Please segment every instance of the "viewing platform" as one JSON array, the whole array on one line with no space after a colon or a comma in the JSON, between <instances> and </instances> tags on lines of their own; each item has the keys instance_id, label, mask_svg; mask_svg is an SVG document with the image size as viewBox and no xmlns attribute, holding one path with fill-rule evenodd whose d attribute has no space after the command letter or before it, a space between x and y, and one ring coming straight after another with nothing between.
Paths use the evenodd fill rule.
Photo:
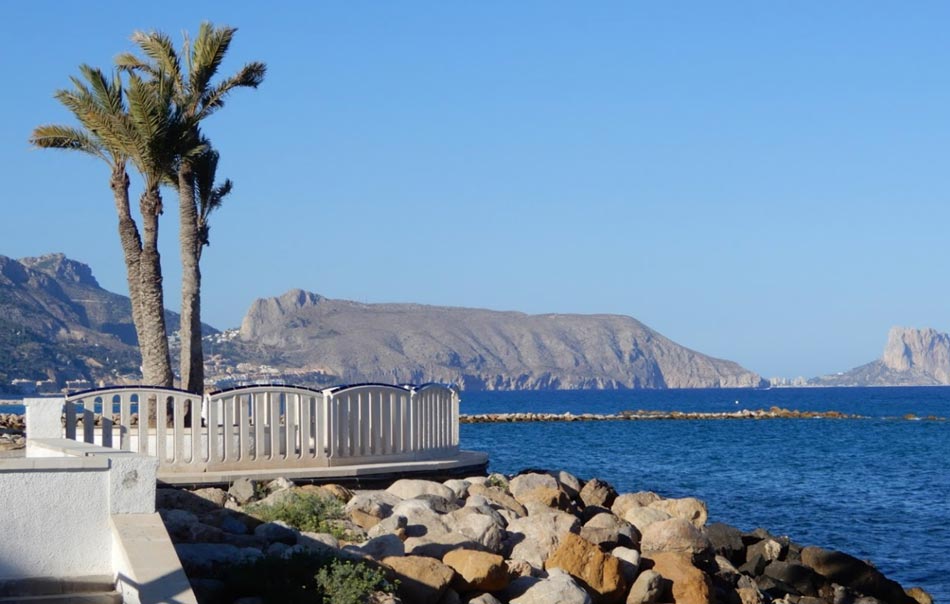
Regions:
<instances>
[{"instance_id":1,"label":"viewing platform","mask_svg":"<svg viewBox=\"0 0 950 604\"><path fill-rule=\"evenodd\" d=\"M103 388L75 393L63 399L27 399L28 441L34 438L61 438L158 458L157 480L168 485L201 485L226 484L242 477L257 479L284 477L297 481L366 483L408 476L443 477L484 472L489 459L485 453L459 450L459 398L457 390L440 384L404 385L363 384L318 390L286 385L257 385L224 390L202 396L176 389L132 386Z\"/></svg>"}]
</instances>

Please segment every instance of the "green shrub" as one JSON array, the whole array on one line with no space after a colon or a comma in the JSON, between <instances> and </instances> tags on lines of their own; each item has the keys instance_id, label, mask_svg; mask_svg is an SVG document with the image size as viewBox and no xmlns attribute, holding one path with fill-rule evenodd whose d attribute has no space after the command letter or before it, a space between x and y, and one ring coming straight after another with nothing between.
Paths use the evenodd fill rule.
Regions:
<instances>
[{"instance_id":1,"label":"green shrub","mask_svg":"<svg viewBox=\"0 0 950 604\"><path fill-rule=\"evenodd\" d=\"M394 592L394 586L386 580L384 573L379 568L372 568L365 564L348 562L335 559L318 571L315 578L319 590L323 595L323 603L328 604L362 604L368 601L369 596L373 593L379 591L390 593Z\"/></svg>"},{"instance_id":2,"label":"green shrub","mask_svg":"<svg viewBox=\"0 0 950 604\"><path fill-rule=\"evenodd\" d=\"M265 522L282 521L299 530L308 532L329 533L339 538L347 538L345 531L332 521L344 519L344 511L343 504L335 498L314 493L306 493L294 492L279 502L272 505L268 505L260 503L249 505L245 509L248 513Z\"/></svg>"}]
</instances>

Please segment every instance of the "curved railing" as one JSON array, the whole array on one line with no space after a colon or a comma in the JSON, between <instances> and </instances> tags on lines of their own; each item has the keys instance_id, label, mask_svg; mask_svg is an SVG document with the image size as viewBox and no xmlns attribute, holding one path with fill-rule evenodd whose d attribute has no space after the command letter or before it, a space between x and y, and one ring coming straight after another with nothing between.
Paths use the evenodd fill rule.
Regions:
<instances>
[{"instance_id":1,"label":"curved railing","mask_svg":"<svg viewBox=\"0 0 950 604\"><path fill-rule=\"evenodd\" d=\"M202 398L178 389L133 386L98 389L71 394L66 400L66 438L158 456L161 472L191 472L320 467L324 466L435 459L452 456L458 452L458 393L452 388L434 383L417 387L376 384L362 384L319 390L283 385L255 385L214 392ZM98 430L94 424L97 416L101 417Z\"/></svg>"}]
</instances>

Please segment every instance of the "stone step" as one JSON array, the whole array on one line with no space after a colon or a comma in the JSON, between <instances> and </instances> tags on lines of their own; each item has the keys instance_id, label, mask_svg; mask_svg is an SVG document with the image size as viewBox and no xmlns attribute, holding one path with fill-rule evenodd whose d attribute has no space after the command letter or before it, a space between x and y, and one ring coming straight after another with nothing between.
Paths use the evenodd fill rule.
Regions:
<instances>
[{"instance_id":1,"label":"stone step","mask_svg":"<svg viewBox=\"0 0 950 604\"><path fill-rule=\"evenodd\" d=\"M124 604L121 594L114 590L112 591L83 592L25 596L27 595L0 597L0 604L28 604L32 603L39 604Z\"/></svg>"}]
</instances>

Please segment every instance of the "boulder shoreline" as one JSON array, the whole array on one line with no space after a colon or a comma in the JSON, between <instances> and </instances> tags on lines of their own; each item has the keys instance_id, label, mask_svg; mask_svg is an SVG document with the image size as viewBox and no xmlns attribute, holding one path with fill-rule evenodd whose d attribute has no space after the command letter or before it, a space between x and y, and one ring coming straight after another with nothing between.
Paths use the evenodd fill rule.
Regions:
<instances>
[{"instance_id":1,"label":"boulder shoreline","mask_svg":"<svg viewBox=\"0 0 950 604\"><path fill-rule=\"evenodd\" d=\"M652 492L618 493L609 483L595 478L584 481L567 472L531 469L512 476L495 474L443 481L399 479L384 490L350 490L339 485L297 485L283 478L265 484L241 479L227 489L206 488L193 491L159 488L157 505L200 602L266 602L260 593L234 593L228 585L229 569L298 562L301 555L317 555L361 563L382 571L395 584L395 593L376 593L370 601L393 604L662 604L932 604L932 599L922 588L905 589L869 564L845 553L797 543L763 529L746 531L721 523L708 523L707 504L696 498L666 498ZM268 510L295 509L314 499L334 502L342 513L324 525L326 532L310 532L274 517Z\"/></svg>"}]
</instances>

